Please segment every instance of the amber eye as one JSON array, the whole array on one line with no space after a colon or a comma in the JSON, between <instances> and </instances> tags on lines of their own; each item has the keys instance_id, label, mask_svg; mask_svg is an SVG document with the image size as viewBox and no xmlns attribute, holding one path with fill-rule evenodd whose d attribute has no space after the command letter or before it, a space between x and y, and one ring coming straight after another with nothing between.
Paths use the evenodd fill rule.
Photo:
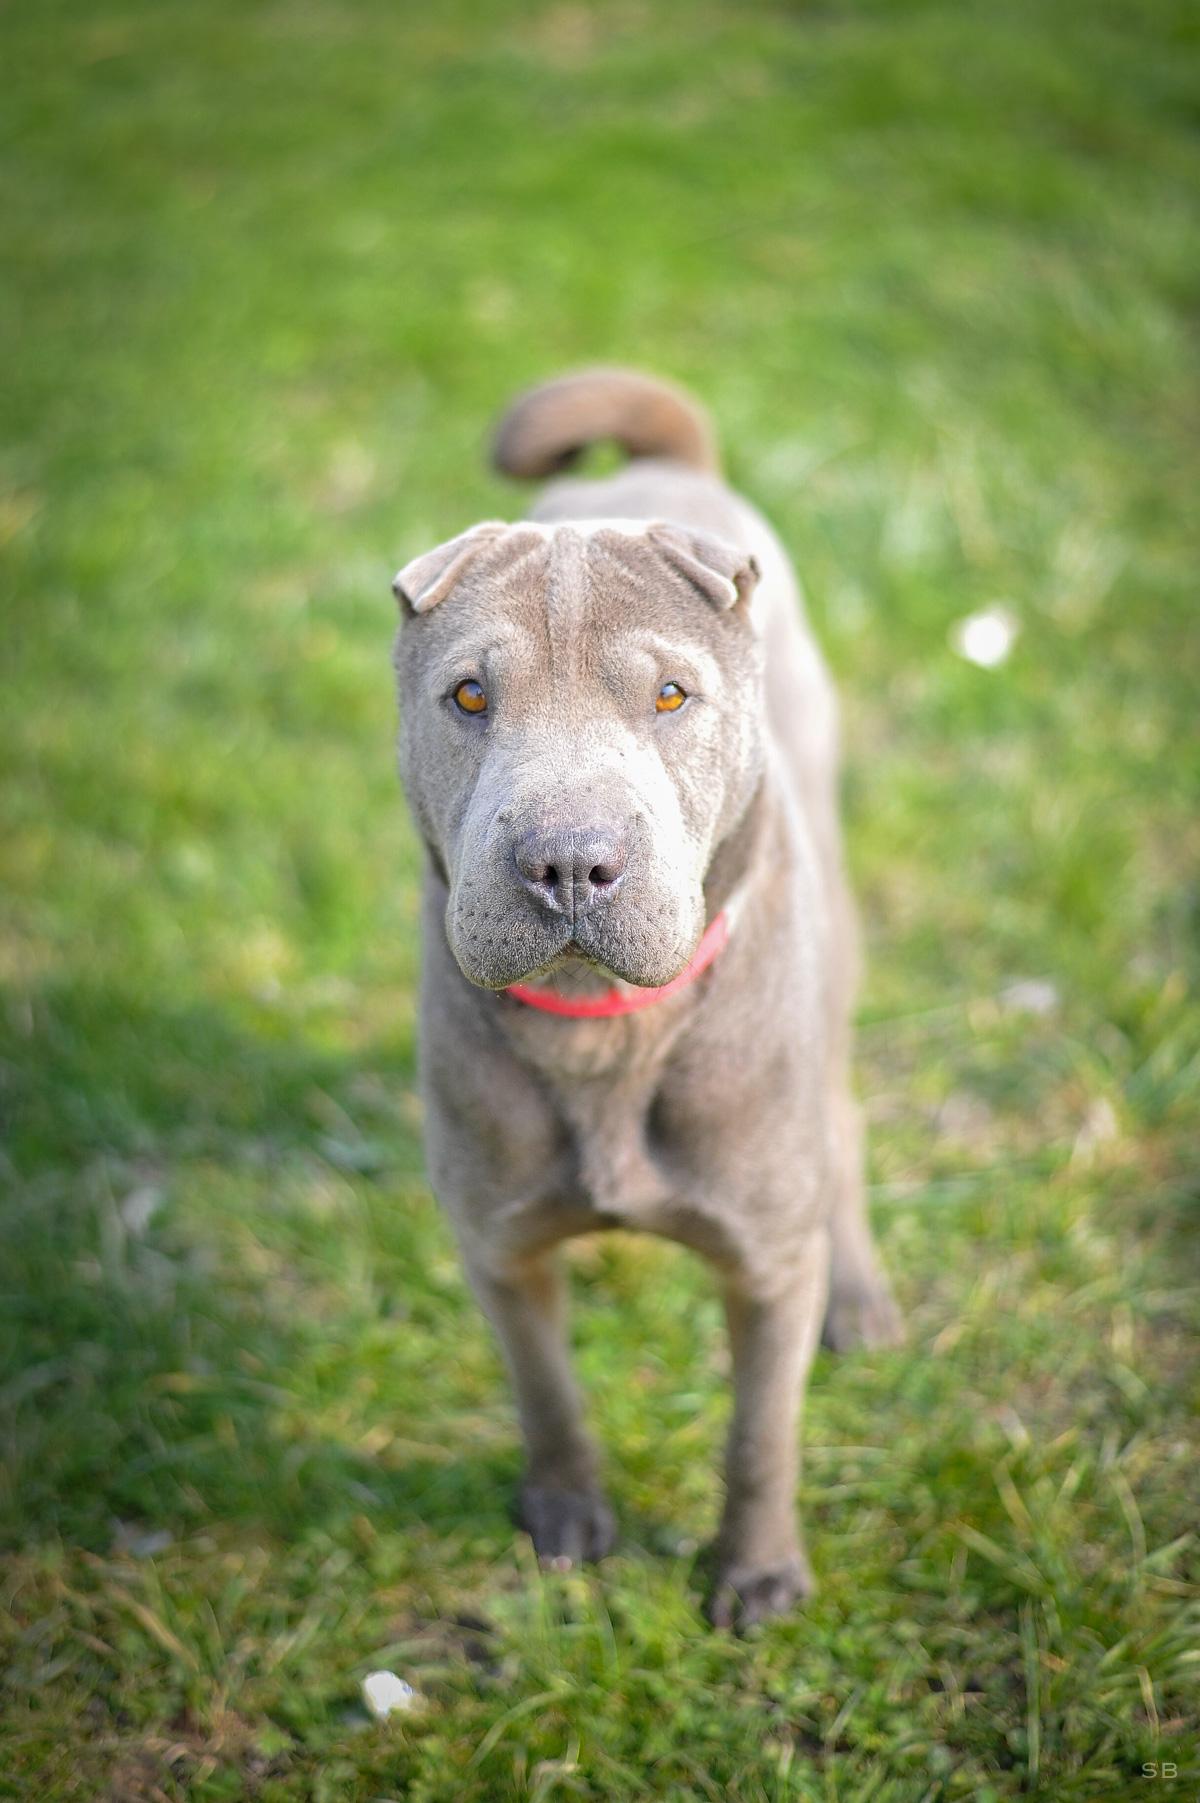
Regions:
<instances>
[{"instance_id":1,"label":"amber eye","mask_svg":"<svg viewBox=\"0 0 1200 1803\"><path fill-rule=\"evenodd\" d=\"M478 681L466 680L459 684L454 692L453 699L460 710L468 715L478 716L487 710L487 695Z\"/></svg>"},{"instance_id":2,"label":"amber eye","mask_svg":"<svg viewBox=\"0 0 1200 1803\"><path fill-rule=\"evenodd\" d=\"M678 710L687 698L687 694L678 683L672 681L663 685L658 694L655 704L657 712L669 712Z\"/></svg>"}]
</instances>

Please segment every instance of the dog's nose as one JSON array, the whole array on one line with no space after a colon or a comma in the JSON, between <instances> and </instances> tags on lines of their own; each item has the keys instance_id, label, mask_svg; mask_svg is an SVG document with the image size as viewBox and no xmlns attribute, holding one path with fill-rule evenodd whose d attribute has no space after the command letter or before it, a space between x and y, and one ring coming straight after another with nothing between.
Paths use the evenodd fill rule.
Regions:
<instances>
[{"instance_id":1,"label":"dog's nose","mask_svg":"<svg viewBox=\"0 0 1200 1803\"><path fill-rule=\"evenodd\" d=\"M517 869L524 886L549 910L574 918L585 912L597 898L612 891L625 871L627 858L626 848L616 830L599 826L528 831L517 843L514 852Z\"/></svg>"}]
</instances>

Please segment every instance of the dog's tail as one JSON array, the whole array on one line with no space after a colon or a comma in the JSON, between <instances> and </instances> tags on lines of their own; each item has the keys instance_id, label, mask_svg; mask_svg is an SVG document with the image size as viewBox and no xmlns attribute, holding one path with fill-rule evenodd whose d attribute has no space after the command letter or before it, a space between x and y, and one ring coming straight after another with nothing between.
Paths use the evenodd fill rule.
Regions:
<instances>
[{"instance_id":1,"label":"dog's tail","mask_svg":"<svg viewBox=\"0 0 1200 1803\"><path fill-rule=\"evenodd\" d=\"M655 457L670 459L700 471L716 472L719 467L714 431L707 415L693 399L674 384L633 371L616 368L598 368L569 374L529 390L515 400L499 422L493 445L493 460L498 470L513 477L540 478L569 469L587 446L599 440L614 439L632 458Z\"/></svg>"}]
</instances>

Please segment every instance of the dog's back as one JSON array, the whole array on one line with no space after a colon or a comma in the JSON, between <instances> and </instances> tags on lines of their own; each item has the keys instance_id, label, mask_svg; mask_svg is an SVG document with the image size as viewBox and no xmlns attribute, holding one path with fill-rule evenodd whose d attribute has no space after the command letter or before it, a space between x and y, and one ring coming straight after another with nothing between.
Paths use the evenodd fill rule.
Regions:
<instances>
[{"instance_id":1,"label":"dog's back","mask_svg":"<svg viewBox=\"0 0 1200 1803\"><path fill-rule=\"evenodd\" d=\"M586 519L663 519L714 533L751 552L762 573L751 607L763 645L767 709L772 739L779 752L784 779L795 795L820 859L836 949L833 962L839 976L833 1003L834 1018L845 1017L857 978L857 939L852 904L844 876L838 810L839 731L835 691L807 619L789 557L767 520L722 480L715 431L700 404L676 385L628 369L598 368L559 377L520 395L504 413L493 439L493 459L500 472L519 478L555 478L540 493L528 517L545 522ZM591 444L614 440L632 460L623 468L601 479L565 475Z\"/></svg>"}]
</instances>

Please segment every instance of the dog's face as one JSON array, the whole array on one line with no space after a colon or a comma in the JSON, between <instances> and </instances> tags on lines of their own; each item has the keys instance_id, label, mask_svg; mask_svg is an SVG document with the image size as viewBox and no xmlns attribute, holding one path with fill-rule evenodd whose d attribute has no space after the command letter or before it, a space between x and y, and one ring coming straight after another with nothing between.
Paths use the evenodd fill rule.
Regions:
<instances>
[{"instance_id":1,"label":"dog's face","mask_svg":"<svg viewBox=\"0 0 1200 1803\"><path fill-rule=\"evenodd\" d=\"M744 814L762 769L761 672L747 601L758 573L751 558L720 541L673 526L618 521L591 527L484 524L407 565L395 582L403 616L396 652L401 720L401 771L412 811L449 892L445 928L454 957L471 982L495 990L550 969L564 954L579 956L638 986L662 985L684 969L705 926L703 883L715 850Z\"/></svg>"}]
</instances>

